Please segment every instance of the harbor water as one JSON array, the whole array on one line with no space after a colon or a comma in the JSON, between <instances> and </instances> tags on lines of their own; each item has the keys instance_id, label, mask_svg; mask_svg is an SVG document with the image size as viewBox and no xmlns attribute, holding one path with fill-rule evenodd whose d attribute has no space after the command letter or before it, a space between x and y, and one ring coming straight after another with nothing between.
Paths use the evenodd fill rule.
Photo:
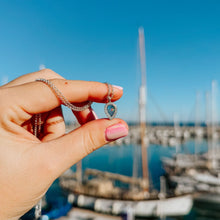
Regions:
<instances>
[{"instance_id":1,"label":"harbor water","mask_svg":"<svg viewBox=\"0 0 220 220\"><path fill-rule=\"evenodd\" d=\"M112 172L130 176L135 175L141 178L141 150L140 146L128 145L123 145L119 146L105 146L94 152L82 160L82 170L89 168ZM157 145L149 145L147 149L148 163L149 172L150 178L150 188L160 190L160 176L165 174L161 160L162 157L171 157L175 155L176 151L176 147L168 147ZM208 150L208 145L206 140L201 140L197 143L193 140L188 140L179 147L179 153L195 154L195 148L197 153L206 153ZM47 194L47 199L49 203L53 203L57 206L61 205L64 201L64 195L58 184L58 180L57 179L49 190ZM190 214L184 217L176 218L166 218L169 219L219 219L214 217L210 218L207 218L193 208ZM70 169L75 170L77 166L74 166ZM207 213L209 211L207 206Z\"/></svg>"}]
</instances>

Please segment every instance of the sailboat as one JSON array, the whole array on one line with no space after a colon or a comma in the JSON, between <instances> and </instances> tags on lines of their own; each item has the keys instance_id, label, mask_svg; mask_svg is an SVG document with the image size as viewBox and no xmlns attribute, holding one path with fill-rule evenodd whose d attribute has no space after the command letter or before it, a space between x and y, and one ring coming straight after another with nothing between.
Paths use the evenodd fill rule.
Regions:
<instances>
[{"instance_id":1,"label":"sailboat","mask_svg":"<svg viewBox=\"0 0 220 220\"><path fill-rule=\"evenodd\" d=\"M201 153L201 150L199 151L200 144L199 139L200 135L197 135L195 139L195 149L194 147L195 154L181 154L177 155L174 159L167 158L163 161L165 170L167 171L167 175L170 181L175 185L175 194L189 193L194 194L193 209L199 219L200 215L202 219L219 219L220 217L219 204L220 206L220 172L219 141L219 127L217 113L217 85L216 81L212 81L211 92L206 92L206 126L205 128L207 141L208 153ZM196 105L196 111L195 130L200 131L198 120L198 109L198 105ZM197 134L202 134L198 131Z\"/></svg>"},{"instance_id":2,"label":"sailboat","mask_svg":"<svg viewBox=\"0 0 220 220\"><path fill-rule=\"evenodd\" d=\"M142 81L139 92L139 105L140 127L142 161L142 178L133 177L91 169L86 169L82 177L81 162L77 166L77 171L74 173L70 170L60 177L60 186L64 189L68 191L74 205L82 208L95 210L97 212L106 213L114 215L125 215L130 216L133 220L136 216L143 217L179 216L186 215L192 209L192 198L190 195L186 195L178 197L168 198L164 189L166 184L165 185L163 180L161 185L163 189L160 194L149 191L149 179L147 157L146 121L146 72L145 49L144 29L139 27L139 37L140 59L141 65ZM118 181L125 183L129 185L128 189L124 189L117 187L114 183Z\"/></svg>"}]
</instances>

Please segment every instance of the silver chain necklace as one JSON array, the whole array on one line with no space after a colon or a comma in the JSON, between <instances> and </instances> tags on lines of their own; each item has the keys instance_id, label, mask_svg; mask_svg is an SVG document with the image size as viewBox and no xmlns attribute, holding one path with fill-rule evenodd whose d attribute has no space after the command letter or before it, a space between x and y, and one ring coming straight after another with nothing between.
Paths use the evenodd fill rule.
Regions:
<instances>
[{"instance_id":1,"label":"silver chain necklace","mask_svg":"<svg viewBox=\"0 0 220 220\"><path fill-rule=\"evenodd\" d=\"M79 107L80 106L76 106L70 103L58 89L52 82L46 79L40 78L41 79L36 79L36 81L42 82L44 83L52 89L58 98L59 98L63 105L67 106L69 108L74 111L82 111L90 107L92 103L91 101L87 101L89 102L83 106ZM42 127L41 114L37 114L34 116L34 120L33 133L36 137L39 137ZM41 217L42 209L42 198L37 204L35 207L35 213L34 211L35 219L39 219Z\"/></svg>"},{"instance_id":2,"label":"silver chain necklace","mask_svg":"<svg viewBox=\"0 0 220 220\"><path fill-rule=\"evenodd\" d=\"M76 106L70 103L58 89L52 82L46 79L40 78L41 79L36 79L36 81L45 83L48 87L49 86L56 95L59 98L63 105L67 106L69 108L74 111L82 111L90 107L92 103L92 101L88 101L88 103L83 106L79 107L80 106ZM107 101L108 101L105 106L104 109L107 116L110 120L114 118L117 112L117 106L110 100L113 98L114 94L113 86L107 83L106 84L108 88ZM33 134L37 137L39 138L41 131L43 122L42 122L41 118L41 114L36 114L35 116L34 114L34 119ZM42 201L41 199L35 207L35 219L39 219L41 217L42 209Z\"/></svg>"},{"instance_id":3,"label":"silver chain necklace","mask_svg":"<svg viewBox=\"0 0 220 220\"><path fill-rule=\"evenodd\" d=\"M58 89L52 82L46 79L41 78L36 80L37 81L39 81L44 83L50 87L55 93L57 97L61 100L62 104L66 106L72 110L75 111L82 111L90 107L92 103L91 101L88 101L88 103L81 107L77 106L74 105L69 102Z\"/></svg>"}]
</instances>

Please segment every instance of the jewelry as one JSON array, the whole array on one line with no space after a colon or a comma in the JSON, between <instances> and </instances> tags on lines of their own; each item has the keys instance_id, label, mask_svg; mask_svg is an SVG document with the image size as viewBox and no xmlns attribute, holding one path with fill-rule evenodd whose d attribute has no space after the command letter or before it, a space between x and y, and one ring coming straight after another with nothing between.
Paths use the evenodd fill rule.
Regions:
<instances>
[{"instance_id":1,"label":"jewelry","mask_svg":"<svg viewBox=\"0 0 220 220\"><path fill-rule=\"evenodd\" d=\"M41 130L43 122L42 122L41 118L41 114L36 114L35 116L34 114L34 119L33 134L37 137L39 137ZM35 205L35 209L34 213L35 219L39 219L41 217L42 209L42 199L40 199L40 201Z\"/></svg>"},{"instance_id":2,"label":"jewelry","mask_svg":"<svg viewBox=\"0 0 220 220\"><path fill-rule=\"evenodd\" d=\"M91 101L87 101L89 102L85 105L81 107L76 106L70 103L63 95L54 84L50 81L46 79L40 78L41 79L36 79L36 81L42 82L44 83L51 88L56 95L61 101L63 105L67 106L69 108L74 111L82 111L90 107L92 103ZM34 120L33 133L36 137L39 137L42 127L42 125L41 114L37 114L34 116ZM37 204L35 207L35 213L34 211L35 219L39 219L41 217L42 209L42 198ZM47 123L50 125L59 123L63 121L62 119L55 122Z\"/></svg>"},{"instance_id":3,"label":"jewelry","mask_svg":"<svg viewBox=\"0 0 220 220\"><path fill-rule=\"evenodd\" d=\"M82 111L90 107L92 103L91 101L88 101L88 103L81 107L77 106L74 105L69 102L58 89L52 82L46 79L40 78L41 79L36 79L36 81L42 82L49 86L54 92L59 99L61 100L62 104L66 106L72 110L75 111Z\"/></svg>"},{"instance_id":4,"label":"jewelry","mask_svg":"<svg viewBox=\"0 0 220 220\"><path fill-rule=\"evenodd\" d=\"M116 116L117 110L117 106L112 102L111 101L112 98L114 94L113 86L107 83L106 84L108 88L108 92L107 96L108 104L107 102L104 108L105 112L105 113L110 120L114 118Z\"/></svg>"}]
</instances>

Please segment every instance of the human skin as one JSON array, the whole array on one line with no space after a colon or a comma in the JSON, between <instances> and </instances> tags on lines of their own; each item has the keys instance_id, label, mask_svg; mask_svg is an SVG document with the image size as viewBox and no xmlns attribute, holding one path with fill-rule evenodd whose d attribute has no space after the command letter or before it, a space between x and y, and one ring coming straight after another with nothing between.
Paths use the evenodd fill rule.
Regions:
<instances>
[{"instance_id":1,"label":"human skin","mask_svg":"<svg viewBox=\"0 0 220 220\"><path fill-rule=\"evenodd\" d=\"M48 69L40 71L22 76L0 88L0 187L0 220L16 220L34 206L46 192L55 179L61 175L66 170L90 153L111 141L127 135L128 131L128 126L123 120L119 119L107 120L109 119L97 119L96 115L91 108L85 110L81 112L73 112L81 126L75 130L65 134L65 126L62 113L60 106L60 101L48 86L41 82L36 82L35 79L40 78L50 79L63 94L71 103L83 103L89 100L94 102L105 103L108 92L107 86L104 83L80 81L66 80L56 73ZM33 125L33 116L38 113L42 113L42 119L44 123L44 128L40 140L33 135L32 123ZM123 93L122 89L115 87L113 101L119 100Z\"/></svg>"}]
</instances>

